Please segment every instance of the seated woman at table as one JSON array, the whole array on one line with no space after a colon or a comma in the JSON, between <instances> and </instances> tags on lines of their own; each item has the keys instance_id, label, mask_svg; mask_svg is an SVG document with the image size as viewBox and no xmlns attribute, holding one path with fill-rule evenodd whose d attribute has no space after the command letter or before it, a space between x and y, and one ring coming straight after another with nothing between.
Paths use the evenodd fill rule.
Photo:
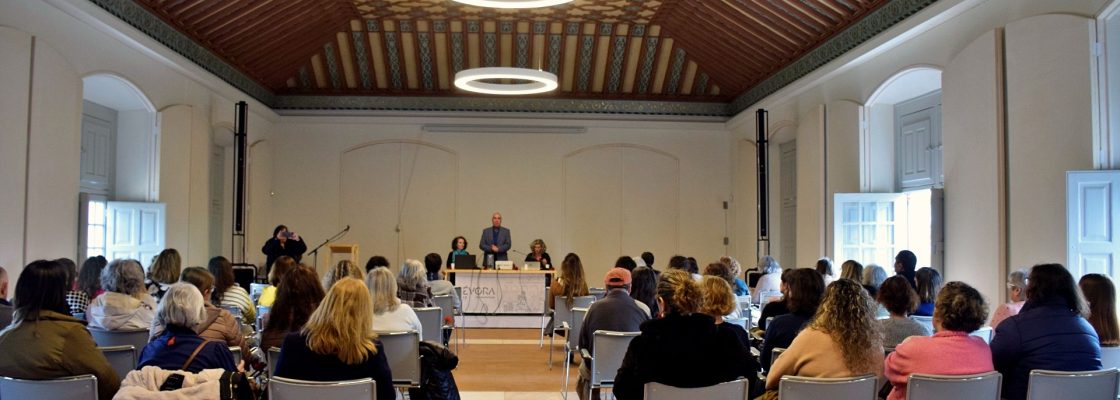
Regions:
<instances>
[{"instance_id":1,"label":"seated woman at table","mask_svg":"<svg viewBox=\"0 0 1120 400\"><path fill-rule=\"evenodd\" d=\"M553 269L551 259L547 251L547 245L540 239L534 239L530 245L530 252L525 257L524 262L538 262L541 270L546 270Z\"/></svg>"}]
</instances>

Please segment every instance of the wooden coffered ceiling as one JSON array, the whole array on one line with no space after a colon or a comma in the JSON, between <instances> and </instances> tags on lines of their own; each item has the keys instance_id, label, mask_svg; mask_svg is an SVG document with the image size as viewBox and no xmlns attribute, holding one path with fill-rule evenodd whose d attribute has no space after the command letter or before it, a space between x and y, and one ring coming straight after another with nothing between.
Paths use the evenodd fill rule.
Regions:
<instances>
[{"instance_id":1,"label":"wooden coffered ceiling","mask_svg":"<svg viewBox=\"0 0 1120 400\"><path fill-rule=\"evenodd\" d=\"M447 0L135 0L143 9L212 54L270 95L299 104L299 98L393 98L476 99L483 97L456 89L451 82L455 73L466 68L501 66L540 68L560 76L560 90L534 98L556 100L580 100L730 103L891 1L883 0L581 0L550 8L513 10L476 8ZM935 0L905 0L909 14ZM113 0L90 0L111 11ZM905 16L889 18L891 25Z\"/></svg>"}]
</instances>

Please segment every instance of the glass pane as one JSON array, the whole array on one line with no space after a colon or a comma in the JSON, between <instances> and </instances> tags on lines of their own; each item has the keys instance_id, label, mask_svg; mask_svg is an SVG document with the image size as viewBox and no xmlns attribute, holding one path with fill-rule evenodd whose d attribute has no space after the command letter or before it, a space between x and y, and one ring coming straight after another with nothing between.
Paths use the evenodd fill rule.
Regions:
<instances>
[{"instance_id":1,"label":"glass pane","mask_svg":"<svg viewBox=\"0 0 1120 400\"><path fill-rule=\"evenodd\" d=\"M859 222L859 203L846 203L843 207L843 212L842 214L843 218L842 222Z\"/></svg>"},{"instance_id":2,"label":"glass pane","mask_svg":"<svg viewBox=\"0 0 1120 400\"><path fill-rule=\"evenodd\" d=\"M844 235L841 242L845 245L857 245L860 243L859 238L859 226L855 224L845 224L843 229Z\"/></svg>"},{"instance_id":3,"label":"glass pane","mask_svg":"<svg viewBox=\"0 0 1120 400\"><path fill-rule=\"evenodd\" d=\"M876 225L866 225L862 227L862 237L861 243L865 245L873 245L877 244L876 229Z\"/></svg>"},{"instance_id":4,"label":"glass pane","mask_svg":"<svg viewBox=\"0 0 1120 400\"><path fill-rule=\"evenodd\" d=\"M92 247L105 247L105 226L101 225L87 225L87 246Z\"/></svg>"},{"instance_id":5,"label":"glass pane","mask_svg":"<svg viewBox=\"0 0 1120 400\"><path fill-rule=\"evenodd\" d=\"M862 255L860 259L861 263L865 264L871 263L876 261L875 254L875 248L862 248Z\"/></svg>"},{"instance_id":6,"label":"glass pane","mask_svg":"<svg viewBox=\"0 0 1120 400\"><path fill-rule=\"evenodd\" d=\"M867 203L861 203L862 213L862 222L874 222L876 218L876 210L877 208L875 202L869 202Z\"/></svg>"},{"instance_id":7,"label":"glass pane","mask_svg":"<svg viewBox=\"0 0 1120 400\"><path fill-rule=\"evenodd\" d=\"M104 256L104 248L98 247L91 247L87 248L87 257Z\"/></svg>"},{"instance_id":8,"label":"glass pane","mask_svg":"<svg viewBox=\"0 0 1120 400\"><path fill-rule=\"evenodd\" d=\"M881 245L894 245L893 231L895 226L887 224L882 224L877 227L877 231L876 233Z\"/></svg>"},{"instance_id":9,"label":"glass pane","mask_svg":"<svg viewBox=\"0 0 1120 400\"><path fill-rule=\"evenodd\" d=\"M893 269L895 252L893 247L883 247L877 249L876 254L876 259L886 263L885 265L891 265Z\"/></svg>"},{"instance_id":10,"label":"glass pane","mask_svg":"<svg viewBox=\"0 0 1120 400\"><path fill-rule=\"evenodd\" d=\"M105 211L106 203L101 201L90 201L88 204L88 224L105 224Z\"/></svg>"},{"instance_id":11,"label":"glass pane","mask_svg":"<svg viewBox=\"0 0 1120 400\"><path fill-rule=\"evenodd\" d=\"M883 203L885 211L886 211L885 218L881 219L881 221L888 222L895 222L894 207L895 206L893 202L886 202L888 203Z\"/></svg>"},{"instance_id":12,"label":"glass pane","mask_svg":"<svg viewBox=\"0 0 1120 400\"><path fill-rule=\"evenodd\" d=\"M841 258L846 260L849 259L854 259L858 258L859 252L858 247L843 247L843 255Z\"/></svg>"}]
</instances>

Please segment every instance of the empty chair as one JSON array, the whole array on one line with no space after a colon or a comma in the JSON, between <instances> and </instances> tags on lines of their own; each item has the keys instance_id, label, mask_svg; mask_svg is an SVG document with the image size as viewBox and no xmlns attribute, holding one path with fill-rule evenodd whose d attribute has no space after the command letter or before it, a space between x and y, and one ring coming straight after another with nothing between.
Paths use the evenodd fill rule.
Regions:
<instances>
[{"instance_id":1,"label":"empty chair","mask_svg":"<svg viewBox=\"0 0 1120 400\"><path fill-rule=\"evenodd\" d=\"M1120 387L1120 370L1114 368L1098 371L1072 371L1032 370L1030 374L1027 393L1027 400L1062 399L1094 400L1092 399L1111 400L1117 398L1117 392Z\"/></svg>"},{"instance_id":2,"label":"empty chair","mask_svg":"<svg viewBox=\"0 0 1120 400\"><path fill-rule=\"evenodd\" d=\"M108 347L126 345L131 345L138 351L146 346L149 340L149 329L125 330L120 330L110 331L92 327L87 327L98 347Z\"/></svg>"},{"instance_id":3,"label":"empty chair","mask_svg":"<svg viewBox=\"0 0 1120 400\"><path fill-rule=\"evenodd\" d=\"M123 380L130 371L134 370L137 364L138 351L132 345L124 345L120 346L98 347L108 361L111 366L117 374L119 378Z\"/></svg>"},{"instance_id":4,"label":"empty chair","mask_svg":"<svg viewBox=\"0 0 1120 400\"><path fill-rule=\"evenodd\" d=\"M711 386L696 388L679 388L654 382L646 383L644 387L644 399L647 400L714 399L726 400L749 399L749 383L747 379L740 379L730 382L726 382Z\"/></svg>"},{"instance_id":5,"label":"empty chair","mask_svg":"<svg viewBox=\"0 0 1120 400\"><path fill-rule=\"evenodd\" d=\"M276 347L272 347L268 349L267 355L267 359L269 372L269 376L275 377L275 372L279 357L280 352L280 348Z\"/></svg>"},{"instance_id":6,"label":"empty chair","mask_svg":"<svg viewBox=\"0 0 1120 400\"><path fill-rule=\"evenodd\" d=\"M25 380L6 377L0 377L0 399L25 399L48 400L98 400L96 376L90 375L81 375L79 376L69 377L50 380Z\"/></svg>"},{"instance_id":7,"label":"empty chair","mask_svg":"<svg viewBox=\"0 0 1120 400\"><path fill-rule=\"evenodd\" d=\"M552 366L552 355L554 348L554 339L557 332L566 332L571 329L572 321L572 308L589 308L591 304L595 300L594 296L589 295L587 296L581 296L573 297L571 307L567 307L567 302L564 296L555 296L555 303L558 307L554 311L553 335L550 337L549 366L550 370Z\"/></svg>"},{"instance_id":8,"label":"empty chair","mask_svg":"<svg viewBox=\"0 0 1120 400\"><path fill-rule=\"evenodd\" d=\"M453 323L446 323L446 316L455 316L455 310L453 304L453 298L449 295L445 295L443 296L435 296L432 298L433 304L441 309L441 332L447 330L451 330L453 335L457 332ZM455 352L459 351L459 342L456 342ZM461 340L461 331L458 336ZM425 325L425 331L427 331L427 327ZM448 345L450 343L444 343ZM423 323L422 318L421 321Z\"/></svg>"},{"instance_id":9,"label":"empty chair","mask_svg":"<svg viewBox=\"0 0 1120 400\"><path fill-rule=\"evenodd\" d=\"M975 331L971 332L970 335L979 337L985 340L985 342L990 344L993 334L993 328L985 326L980 328Z\"/></svg>"},{"instance_id":10,"label":"empty chair","mask_svg":"<svg viewBox=\"0 0 1120 400\"><path fill-rule=\"evenodd\" d=\"M933 325L932 318L931 316L924 316L910 315L909 318L923 325L928 328L930 332L935 332Z\"/></svg>"},{"instance_id":11,"label":"empty chair","mask_svg":"<svg viewBox=\"0 0 1120 400\"><path fill-rule=\"evenodd\" d=\"M638 336L641 332L621 332L598 330L593 333L594 354L589 353L586 349L579 349L585 362L589 363L590 378L586 398L590 399L592 390L596 389L613 387L615 377L627 350L630 342L633 338Z\"/></svg>"},{"instance_id":12,"label":"empty chair","mask_svg":"<svg viewBox=\"0 0 1120 400\"><path fill-rule=\"evenodd\" d=\"M400 387L419 387L421 375L419 348L419 333L413 330L402 332L377 332L382 343L388 363L394 379L393 385Z\"/></svg>"},{"instance_id":13,"label":"empty chair","mask_svg":"<svg viewBox=\"0 0 1120 400\"><path fill-rule=\"evenodd\" d=\"M865 375L860 377L842 378L816 378L793 376L782 376L779 386L780 400L809 400L832 399L876 399L877 381L875 375Z\"/></svg>"},{"instance_id":14,"label":"empty chair","mask_svg":"<svg viewBox=\"0 0 1120 400\"><path fill-rule=\"evenodd\" d=\"M442 343L442 310L438 307L418 307L413 309L421 323L423 334L422 340L437 343Z\"/></svg>"},{"instance_id":15,"label":"empty chair","mask_svg":"<svg viewBox=\"0 0 1120 400\"><path fill-rule=\"evenodd\" d=\"M910 374L907 385L907 400L965 399L986 400L1000 400L1002 377L1000 373L993 371L987 373L968 375L944 375L922 374Z\"/></svg>"},{"instance_id":16,"label":"empty chair","mask_svg":"<svg viewBox=\"0 0 1120 400\"><path fill-rule=\"evenodd\" d=\"M589 288L589 295L594 296L596 300L600 300L604 298L607 294L607 290L604 288Z\"/></svg>"},{"instance_id":17,"label":"empty chair","mask_svg":"<svg viewBox=\"0 0 1120 400\"><path fill-rule=\"evenodd\" d=\"M565 345L565 357L563 362L565 366L564 381L563 387L561 392L566 399L569 382L570 360L573 354L579 354L579 339L584 320L588 310L587 308L581 308L577 307L572 309L573 314L571 327ZM551 359L550 361L550 370L551 368Z\"/></svg>"},{"instance_id":18,"label":"empty chair","mask_svg":"<svg viewBox=\"0 0 1120 400\"><path fill-rule=\"evenodd\" d=\"M306 381L276 377L270 380L268 387L269 398L273 400L300 400L309 399L332 400L350 399L357 400L376 400L376 382L369 378L356 380L326 382Z\"/></svg>"}]
</instances>

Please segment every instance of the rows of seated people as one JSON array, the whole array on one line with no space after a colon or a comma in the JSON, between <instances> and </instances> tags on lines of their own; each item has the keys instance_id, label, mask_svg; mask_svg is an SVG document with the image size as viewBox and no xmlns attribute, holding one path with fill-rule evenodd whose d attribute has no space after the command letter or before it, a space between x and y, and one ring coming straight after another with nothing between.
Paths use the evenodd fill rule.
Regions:
<instances>
[{"instance_id":1,"label":"rows of seated people","mask_svg":"<svg viewBox=\"0 0 1120 400\"><path fill-rule=\"evenodd\" d=\"M429 307L434 296L451 295L459 302L450 283L443 279L440 256L430 253L424 263L407 259L396 276L384 265L372 265L368 272L343 260L320 278L312 268L281 256L269 276L271 284L261 297L262 331L252 332L257 308L248 292L235 283L231 263L223 257L214 257L207 267L182 267L178 252L169 248L154 259L146 274L138 261L123 259L108 261L100 256L87 259L79 270L71 260L38 260L25 267L16 284L14 304L7 304L6 275L0 267L0 295L11 312L11 321L0 335L0 376L37 380L91 374L97 378L99 398L146 398L146 392L160 390L167 377L176 372L195 374L187 383L200 384L227 371L265 370L263 352L251 352L252 347L281 349L275 364L275 376L312 381L333 381L371 377L377 384L378 398L394 398L392 374L376 331L415 331L422 335L422 326L412 307ZM95 343L89 331L146 331L149 341L140 351L135 371L119 377ZM230 349L241 349L236 358Z\"/></svg>"}]
</instances>

